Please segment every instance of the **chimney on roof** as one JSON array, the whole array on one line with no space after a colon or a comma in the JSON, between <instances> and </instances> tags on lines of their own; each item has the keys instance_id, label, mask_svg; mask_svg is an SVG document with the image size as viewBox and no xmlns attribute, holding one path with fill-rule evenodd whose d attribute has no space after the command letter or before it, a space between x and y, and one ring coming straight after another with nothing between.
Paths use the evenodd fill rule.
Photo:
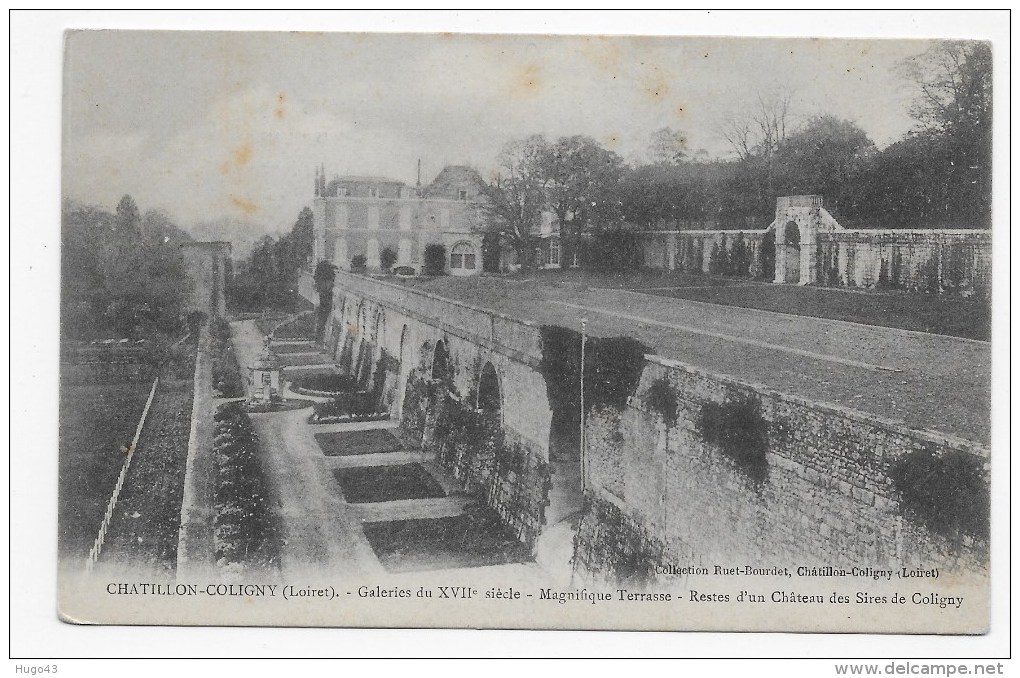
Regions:
<instances>
[{"instance_id":1,"label":"chimney on roof","mask_svg":"<svg viewBox=\"0 0 1020 678\"><path fill-rule=\"evenodd\" d=\"M416 187L419 188L421 187L421 160L419 157L417 164L417 178Z\"/></svg>"}]
</instances>

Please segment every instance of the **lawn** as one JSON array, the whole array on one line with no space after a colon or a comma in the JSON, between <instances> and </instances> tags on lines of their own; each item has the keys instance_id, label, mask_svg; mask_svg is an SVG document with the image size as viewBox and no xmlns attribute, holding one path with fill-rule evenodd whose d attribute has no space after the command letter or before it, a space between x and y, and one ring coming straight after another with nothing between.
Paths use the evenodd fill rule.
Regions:
<instances>
[{"instance_id":1,"label":"lawn","mask_svg":"<svg viewBox=\"0 0 1020 678\"><path fill-rule=\"evenodd\" d=\"M989 302L978 299L897 292L861 291L856 292L815 287L761 284L753 285L699 288L693 287L668 290L643 290L646 294L822 318L990 341L991 318Z\"/></svg>"},{"instance_id":2,"label":"lawn","mask_svg":"<svg viewBox=\"0 0 1020 678\"><path fill-rule=\"evenodd\" d=\"M533 287L536 292L545 287L568 287L624 289L651 295L872 325L955 336L986 341L990 339L991 315L990 302L986 299L931 295L898 291L836 289L812 286L783 285L678 271L644 270L620 272L596 272L577 270L550 270L473 281L480 294L478 301L456 294L461 286L472 284L469 279L419 281L415 280L404 283L443 295L448 288L455 297L511 313L501 302L507 291L502 281L517 288L521 298L532 298L522 287Z\"/></svg>"},{"instance_id":3,"label":"lawn","mask_svg":"<svg viewBox=\"0 0 1020 678\"><path fill-rule=\"evenodd\" d=\"M401 442L386 429L368 429L370 430L329 433L316 433L315 438L325 456L347 456L394 452L402 450Z\"/></svg>"},{"instance_id":4,"label":"lawn","mask_svg":"<svg viewBox=\"0 0 1020 678\"><path fill-rule=\"evenodd\" d=\"M370 503L412 499L442 498L447 495L439 484L422 465L415 463L398 465L347 468L335 469L334 474L348 503Z\"/></svg>"},{"instance_id":5,"label":"lawn","mask_svg":"<svg viewBox=\"0 0 1020 678\"><path fill-rule=\"evenodd\" d=\"M386 570L392 572L417 571L464 567L476 567L530 561L531 556L527 549L509 533L490 508L477 507L459 516L442 518L405 520L364 524L363 530L375 553Z\"/></svg>"},{"instance_id":6,"label":"lawn","mask_svg":"<svg viewBox=\"0 0 1020 678\"><path fill-rule=\"evenodd\" d=\"M85 557L98 532L106 506L125 458L120 448L130 443L152 382L122 382L87 385L62 384L60 391L58 547L62 555Z\"/></svg>"}]
</instances>

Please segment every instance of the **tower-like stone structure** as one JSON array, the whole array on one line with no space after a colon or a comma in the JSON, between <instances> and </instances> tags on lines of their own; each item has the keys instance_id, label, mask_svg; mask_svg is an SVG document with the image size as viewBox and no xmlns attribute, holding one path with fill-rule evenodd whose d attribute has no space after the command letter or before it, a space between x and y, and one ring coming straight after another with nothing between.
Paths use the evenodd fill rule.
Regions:
<instances>
[{"instance_id":1,"label":"tower-like stone structure","mask_svg":"<svg viewBox=\"0 0 1020 678\"><path fill-rule=\"evenodd\" d=\"M182 243L181 250L185 264L185 270L192 284L192 288L186 310L187 312L200 311L211 316L226 314L225 291L227 272L230 265L231 243L223 241Z\"/></svg>"}]
</instances>

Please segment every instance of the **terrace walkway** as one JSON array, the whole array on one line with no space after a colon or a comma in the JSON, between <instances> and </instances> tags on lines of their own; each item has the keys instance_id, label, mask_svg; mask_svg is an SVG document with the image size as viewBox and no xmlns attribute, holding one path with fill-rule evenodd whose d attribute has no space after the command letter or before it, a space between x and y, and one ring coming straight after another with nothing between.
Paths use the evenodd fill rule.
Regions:
<instances>
[{"instance_id":1,"label":"terrace walkway","mask_svg":"<svg viewBox=\"0 0 1020 678\"><path fill-rule=\"evenodd\" d=\"M631 336L643 342L655 353L712 372L763 385L778 391L903 422L911 428L928 430L987 444L990 436L991 356L990 343L934 334L657 296L628 290L590 288L576 284L488 277L474 278L446 277L400 281L403 285L524 320L579 329L581 318L588 318L588 333L597 336Z\"/></svg>"}]
</instances>

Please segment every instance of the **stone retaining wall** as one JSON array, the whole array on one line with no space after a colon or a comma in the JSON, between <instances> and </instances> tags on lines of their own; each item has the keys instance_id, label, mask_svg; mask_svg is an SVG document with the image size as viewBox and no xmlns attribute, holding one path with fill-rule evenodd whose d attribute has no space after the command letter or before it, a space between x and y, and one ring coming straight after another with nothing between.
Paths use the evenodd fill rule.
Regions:
<instances>
[{"instance_id":1,"label":"stone retaining wall","mask_svg":"<svg viewBox=\"0 0 1020 678\"><path fill-rule=\"evenodd\" d=\"M867 566L924 566L962 572L987 567L988 547L986 538L960 533L945 535L909 508L895 485L894 471L907 455L963 455L988 483L989 450L976 444L929 432L911 430L893 421L777 393L764 387L714 375L674 362L650 356L636 395L622 412L596 412L587 421L588 508L577 538L576 568L593 579L629 574L605 570L633 558L634 547L662 565L717 564ZM716 412L727 403L746 403L743 421L724 422L728 427L761 432L765 467L753 467L736 460L706 429L705 410ZM676 423L672 425L644 399L655 380L666 380L677 397ZM612 513L606 503L614 505L621 518L608 525L590 519L590 515ZM974 498L973 510L987 512L986 498ZM630 571L652 571L630 563ZM752 448L753 434L741 441Z\"/></svg>"}]
</instances>

